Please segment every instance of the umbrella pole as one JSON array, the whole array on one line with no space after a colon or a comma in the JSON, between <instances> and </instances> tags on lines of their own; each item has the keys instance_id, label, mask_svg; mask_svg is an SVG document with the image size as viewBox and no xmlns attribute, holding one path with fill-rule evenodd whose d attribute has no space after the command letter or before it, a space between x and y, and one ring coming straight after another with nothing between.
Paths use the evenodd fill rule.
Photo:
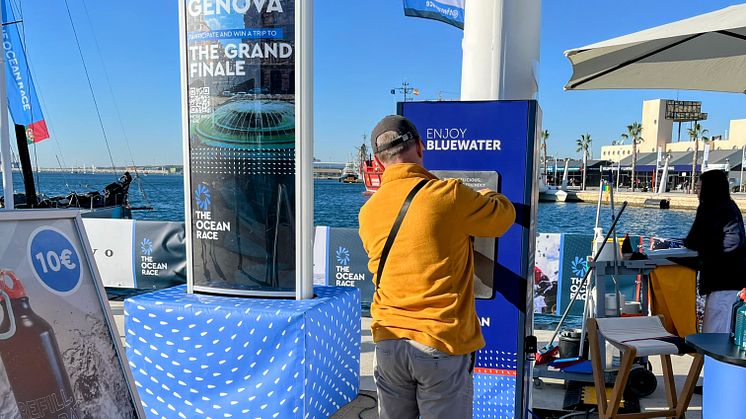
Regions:
<instances>
[{"instance_id":1,"label":"umbrella pole","mask_svg":"<svg viewBox=\"0 0 746 419\"><path fill-rule=\"evenodd\" d=\"M746 160L746 144L741 150L741 182L738 186L738 192L743 192L743 164Z\"/></svg>"}]
</instances>

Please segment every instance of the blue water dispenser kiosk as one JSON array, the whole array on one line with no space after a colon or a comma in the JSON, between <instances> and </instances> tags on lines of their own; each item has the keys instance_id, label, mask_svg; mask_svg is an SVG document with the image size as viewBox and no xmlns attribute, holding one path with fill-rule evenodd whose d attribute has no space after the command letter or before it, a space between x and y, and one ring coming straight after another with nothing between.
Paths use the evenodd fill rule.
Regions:
<instances>
[{"instance_id":1,"label":"blue water dispenser kiosk","mask_svg":"<svg viewBox=\"0 0 746 419\"><path fill-rule=\"evenodd\" d=\"M540 126L541 112L536 100L522 101L448 102L402 102L398 104L398 113L408 118L416 125L425 146L424 163L426 168L441 178L461 178L465 184L477 189L489 188L502 193L513 202L517 213L516 224L500 239L475 239L475 281L476 309L487 345L477 353L474 380L474 418L517 418L529 416L530 358L534 351L527 342L532 334L532 295L536 216L538 193L536 180L538 155L537 139Z\"/></svg>"}]
</instances>

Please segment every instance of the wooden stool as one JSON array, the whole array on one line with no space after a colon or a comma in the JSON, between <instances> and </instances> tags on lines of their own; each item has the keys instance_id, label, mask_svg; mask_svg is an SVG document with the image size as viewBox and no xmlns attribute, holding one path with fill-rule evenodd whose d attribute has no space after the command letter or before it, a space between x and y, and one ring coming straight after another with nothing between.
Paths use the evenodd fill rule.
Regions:
<instances>
[{"instance_id":1,"label":"wooden stool","mask_svg":"<svg viewBox=\"0 0 746 419\"><path fill-rule=\"evenodd\" d=\"M666 332L660 315L650 317L590 318L587 323L595 386L598 396L599 418L627 418L632 419L658 417L682 418L687 409L696 383L703 365L703 356L698 354L685 343L684 339ZM635 357L644 357L660 355L663 369L666 394L669 410L641 413L618 414L619 407ZM601 335L622 352L621 362L610 400L606 399L603 365L600 351ZM677 398L675 384L670 355L678 355L691 354L694 358L688 375L681 393Z\"/></svg>"}]
</instances>

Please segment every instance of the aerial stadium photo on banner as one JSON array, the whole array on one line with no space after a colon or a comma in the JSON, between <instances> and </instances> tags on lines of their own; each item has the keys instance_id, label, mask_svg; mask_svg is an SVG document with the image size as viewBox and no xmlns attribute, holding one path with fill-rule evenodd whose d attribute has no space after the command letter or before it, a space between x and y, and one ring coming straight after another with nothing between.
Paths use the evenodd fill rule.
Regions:
<instances>
[{"instance_id":1,"label":"aerial stadium photo on banner","mask_svg":"<svg viewBox=\"0 0 746 419\"><path fill-rule=\"evenodd\" d=\"M290 0L275 0L263 2L218 2L191 0L186 2L186 61L189 126L189 161L191 169L188 205L194 246L192 252L194 289L204 291L227 289L239 294L269 291L295 293L295 133L295 3Z\"/></svg>"}]
</instances>

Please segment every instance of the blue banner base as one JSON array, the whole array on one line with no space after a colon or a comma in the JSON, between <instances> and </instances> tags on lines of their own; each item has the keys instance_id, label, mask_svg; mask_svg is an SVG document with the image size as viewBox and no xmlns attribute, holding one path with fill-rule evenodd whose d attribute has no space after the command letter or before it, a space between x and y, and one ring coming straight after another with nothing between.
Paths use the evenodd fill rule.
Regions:
<instances>
[{"instance_id":1,"label":"blue banner base","mask_svg":"<svg viewBox=\"0 0 746 419\"><path fill-rule=\"evenodd\" d=\"M516 377L506 372L492 373L474 373L474 395L473 418L478 419L505 418L512 418L515 414L515 395Z\"/></svg>"},{"instance_id":2,"label":"blue banner base","mask_svg":"<svg viewBox=\"0 0 746 419\"><path fill-rule=\"evenodd\" d=\"M357 289L342 287L314 287L316 298L302 301L239 298L186 293L186 286L180 286L127 299L125 303L125 319L127 356L144 409L148 417L190 418L198 417L327 418L358 396L359 388L360 354L360 294Z\"/></svg>"}]
</instances>

